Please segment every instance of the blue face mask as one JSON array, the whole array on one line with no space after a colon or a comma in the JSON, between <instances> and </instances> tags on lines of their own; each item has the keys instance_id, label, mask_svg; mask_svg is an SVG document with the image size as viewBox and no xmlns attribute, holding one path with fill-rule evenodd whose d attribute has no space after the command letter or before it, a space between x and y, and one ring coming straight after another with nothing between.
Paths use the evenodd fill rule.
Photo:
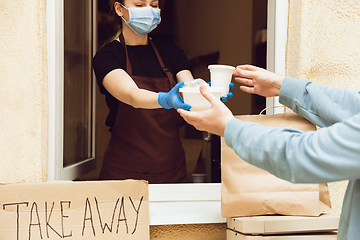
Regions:
<instances>
[{"instance_id":1,"label":"blue face mask","mask_svg":"<svg viewBox=\"0 0 360 240\"><path fill-rule=\"evenodd\" d=\"M137 34L141 36L143 36L149 33L157 27L157 26L161 21L160 13L160 9L158 8L154 8L150 6L148 7L137 7L127 8L121 4L122 6L123 7L129 11L129 20L128 22L122 17L126 25L127 25Z\"/></svg>"}]
</instances>

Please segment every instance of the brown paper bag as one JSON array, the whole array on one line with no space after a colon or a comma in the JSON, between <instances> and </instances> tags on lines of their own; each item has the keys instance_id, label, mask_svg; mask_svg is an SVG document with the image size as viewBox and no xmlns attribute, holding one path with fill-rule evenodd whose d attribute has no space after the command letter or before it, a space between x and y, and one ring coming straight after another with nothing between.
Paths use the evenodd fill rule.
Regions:
<instances>
[{"instance_id":1,"label":"brown paper bag","mask_svg":"<svg viewBox=\"0 0 360 240\"><path fill-rule=\"evenodd\" d=\"M221 171L222 175L221 198L221 213L223 217L232 217L256 215L266 215L275 214L305 216L318 216L325 211L331 208L329 193L327 184L294 184L278 178L271 174L248 163L243 160L230 148L226 144L222 137L221 148ZM304 118L294 113L283 113L285 114L265 115L255 115L237 116L237 118L243 121L255 122L265 126L276 127L286 127L298 129L304 131L315 131L317 127Z\"/></svg>"}]
</instances>

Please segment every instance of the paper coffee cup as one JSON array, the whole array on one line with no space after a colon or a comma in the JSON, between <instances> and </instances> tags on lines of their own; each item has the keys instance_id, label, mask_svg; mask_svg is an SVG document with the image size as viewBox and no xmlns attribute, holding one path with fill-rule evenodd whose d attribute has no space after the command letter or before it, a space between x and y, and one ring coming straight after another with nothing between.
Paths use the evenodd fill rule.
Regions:
<instances>
[{"instance_id":1,"label":"paper coffee cup","mask_svg":"<svg viewBox=\"0 0 360 240\"><path fill-rule=\"evenodd\" d=\"M221 97L226 96L228 96L227 95L229 91L229 83L230 85L232 79L232 75L235 70L235 67L226 65L219 65L215 64L217 65L209 65L208 68L210 70L210 74L211 86L217 88L221 88Z\"/></svg>"}]
</instances>

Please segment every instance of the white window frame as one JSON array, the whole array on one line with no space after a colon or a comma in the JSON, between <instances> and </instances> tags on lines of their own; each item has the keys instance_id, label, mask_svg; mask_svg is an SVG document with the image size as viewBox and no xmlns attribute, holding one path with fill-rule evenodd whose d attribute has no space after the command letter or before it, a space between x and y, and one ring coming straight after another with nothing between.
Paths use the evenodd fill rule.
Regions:
<instances>
[{"instance_id":1,"label":"white window frame","mask_svg":"<svg viewBox=\"0 0 360 240\"><path fill-rule=\"evenodd\" d=\"M278 74L285 75L286 61L286 52L288 20L288 11L289 5L288 0L268 0L268 7L267 40L267 69ZM284 112L283 108L270 108L276 106L280 106L279 97L268 97L266 100L266 107L269 108L265 113L269 115Z\"/></svg>"},{"instance_id":2,"label":"white window frame","mask_svg":"<svg viewBox=\"0 0 360 240\"><path fill-rule=\"evenodd\" d=\"M221 216L221 183L207 183L205 184L149 184L150 225L191 224L221 223L225 223L226 219ZM49 153L48 180L73 179L74 173L68 172L77 172L77 170L63 168L62 159L63 107L63 89L62 85L63 71L63 67L61 63L63 62L63 8L62 0L48 0L47 5L48 52L49 106ZM287 37L288 9L288 0L268 0L268 15L267 62L268 70L276 72L280 74L285 74L285 57ZM278 98L267 98L267 107L278 105Z\"/></svg>"},{"instance_id":3,"label":"white window frame","mask_svg":"<svg viewBox=\"0 0 360 240\"><path fill-rule=\"evenodd\" d=\"M96 168L96 161L95 157L90 158L69 166L63 168L63 152L64 110L64 25L64 0L47 0L47 14L46 18L47 24L48 76L49 107L48 152L48 181L61 180L73 180L83 175L89 171ZM92 156L95 156L95 123L93 120L92 127L93 140L92 147ZM95 112L95 91L93 88L93 109L94 114ZM96 31L93 31L93 38L95 41L93 50L95 51L96 41ZM94 24L96 21L96 7L93 8ZM96 6L96 1L94 1L94 6Z\"/></svg>"}]
</instances>

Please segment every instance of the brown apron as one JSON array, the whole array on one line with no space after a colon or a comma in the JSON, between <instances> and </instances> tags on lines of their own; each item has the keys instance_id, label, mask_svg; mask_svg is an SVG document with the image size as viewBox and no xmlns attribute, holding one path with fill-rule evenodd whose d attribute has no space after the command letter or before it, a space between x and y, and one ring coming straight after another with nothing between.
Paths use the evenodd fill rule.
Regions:
<instances>
[{"instance_id":1,"label":"brown apron","mask_svg":"<svg viewBox=\"0 0 360 240\"><path fill-rule=\"evenodd\" d=\"M182 124L183 120L175 109L137 109L129 105L119 101L119 103L116 120L113 127L109 144L104 156L103 164L99 178L103 180L118 180L131 179L146 180L150 183L177 183L186 181L186 167L185 154L180 139L179 132L179 128ZM132 69L124 39L121 33L120 40L126 54L126 71L132 78L139 88L155 92L168 92L176 84L171 73L165 66L156 47L149 38L149 41L166 76L161 78L155 78L132 75Z\"/></svg>"}]
</instances>

